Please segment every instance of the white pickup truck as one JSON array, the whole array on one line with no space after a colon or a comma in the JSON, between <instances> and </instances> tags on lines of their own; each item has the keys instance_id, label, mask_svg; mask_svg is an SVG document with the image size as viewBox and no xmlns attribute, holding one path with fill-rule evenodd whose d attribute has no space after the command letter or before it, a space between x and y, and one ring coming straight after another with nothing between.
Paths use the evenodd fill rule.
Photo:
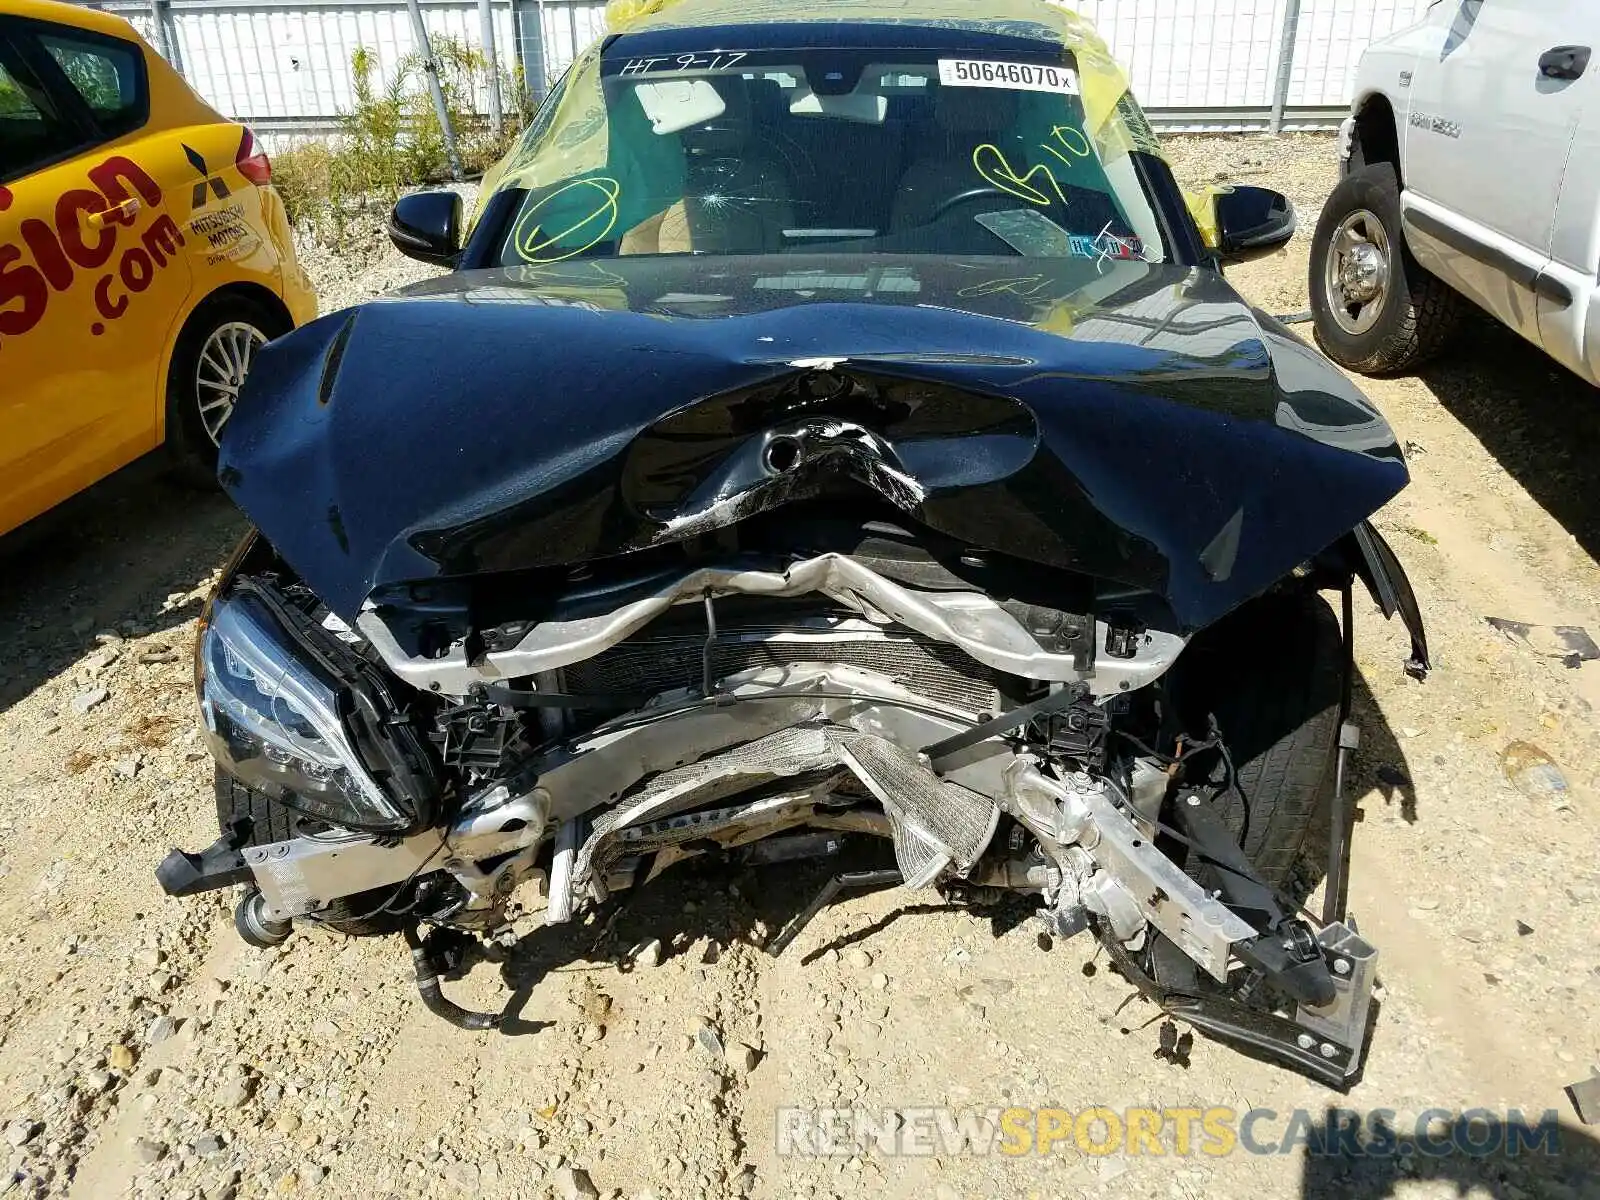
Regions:
<instances>
[{"instance_id":1,"label":"white pickup truck","mask_svg":"<svg viewBox=\"0 0 1600 1200\"><path fill-rule=\"evenodd\" d=\"M1362 373L1392 373L1415 367L1441 348L1454 330L1464 296L1593 384L1600 384L1600 64L1591 62L1591 48L1600 48L1600 0L1435 0L1421 23L1370 45L1360 64L1354 104L1340 143L1345 172L1319 219L1312 249L1310 291L1318 343L1335 362Z\"/></svg>"}]
</instances>

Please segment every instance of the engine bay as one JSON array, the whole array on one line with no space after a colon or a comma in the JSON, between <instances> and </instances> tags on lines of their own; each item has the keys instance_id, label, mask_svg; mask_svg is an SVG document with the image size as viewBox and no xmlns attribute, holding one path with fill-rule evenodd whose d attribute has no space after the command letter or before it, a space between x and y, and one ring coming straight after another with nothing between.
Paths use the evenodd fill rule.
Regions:
<instances>
[{"instance_id":1,"label":"engine bay","mask_svg":"<svg viewBox=\"0 0 1600 1200\"><path fill-rule=\"evenodd\" d=\"M566 589L542 592L536 618L505 616L506 579L458 589L431 583L369 603L353 627L328 609L260 539L240 549L208 611L196 672L218 773L293 810L294 837L264 844L238 823L202 855L169 855L162 881L174 894L245 883L241 928L268 943L297 923L392 922L416 936L418 925L489 939L506 934L512 897L525 885L541 893L551 926L608 903L687 858L710 855L742 866L838 855L849 843L889 844L894 861L874 882L958 894L997 890L1034 897L1038 918L1054 937L1094 931L1129 977L1219 1036L1266 1042L1313 1075L1343 1081L1359 1064L1373 952L1337 912L1311 923L1297 914L1299 901L1250 857L1252 805L1213 701L1213 631L1182 632L1154 595L1044 572L878 519L856 525L854 549L778 555L719 539L668 552L678 562L604 563L569 571ZM1283 582L1274 604L1328 609L1314 592L1333 575L1323 565ZM457 1024L493 1023L445 1001L434 983L423 988ZM1241 995L1257 997L1245 1023L1232 1016ZM803 914L772 944L779 952L801 929ZM1071 609L1038 603L1044 592L1071 599Z\"/></svg>"}]
</instances>

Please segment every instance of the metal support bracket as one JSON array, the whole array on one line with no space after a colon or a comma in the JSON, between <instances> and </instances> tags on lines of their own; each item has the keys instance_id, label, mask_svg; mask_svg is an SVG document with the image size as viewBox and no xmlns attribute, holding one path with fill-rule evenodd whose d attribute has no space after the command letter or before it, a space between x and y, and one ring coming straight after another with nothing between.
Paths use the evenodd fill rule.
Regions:
<instances>
[{"instance_id":1,"label":"metal support bracket","mask_svg":"<svg viewBox=\"0 0 1600 1200\"><path fill-rule=\"evenodd\" d=\"M1378 952L1347 924L1340 922L1327 925L1315 936L1334 985L1334 998L1328 1004L1317 1006L1301 1003L1296 1012L1296 1023L1304 1028L1306 1035L1296 1035L1301 1049L1307 1049L1304 1036L1317 1035L1316 1050L1323 1058L1332 1058L1327 1048L1329 1044L1348 1050L1357 1063L1365 1044L1367 1021L1373 990Z\"/></svg>"},{"instance_id":2,"label":"metal support bracket","mask_svg":"<svg viewBox=\"0 0 1600 1200\"><path fill-rule=\"evenodd\" d=\"M1096 862L1132 894L1144 918L1171 939L1215 979L1226 980L1229 957L1235 945L1252 941L1260 932L1203 889L1163 853L1101 791L1085 790L1072 793L1088 810L1098 835L1093 845L1086 845Z\"/></svg>"},{"instance_id":3,"label":"metal support bracket","mask_svg":"<svg viewBox=\"0 0 1600 1200\"><path fill-rule=\"evenodd\" d=\"M1341 723L1335 768L1334 790L1330 801L1331 823L1322 920L1325 927L1344 921L1348 895L1351 844L1353 829L1353 805L1346 796L1346 781L1349 755L1360 746L1360 729L1353 722L1346 720Z\"/></svg>"},{"instance_id":4,"label":"metal support bracket","mask_svg":"<svg viewBox=\"0 0 1600 1200\"><path fill-rule=\"evenodd\" d=\"M1322 929L1315 937L1336 985L1334 1002L1318 1009L1301 1004L1293 1018L1254 1009L1221 994L1197 994L1187 985L1171 989L1149 976L1114 938L1101 938L1119 970L1146 995L1172 1016L1188 1022L1220 1040L1249 1047L1331 1087L1348 1088L1361 1068L1365 1049L1367 1019L1378 952L1346 926L1340 925Z\"/></svg>"}]
</instances>

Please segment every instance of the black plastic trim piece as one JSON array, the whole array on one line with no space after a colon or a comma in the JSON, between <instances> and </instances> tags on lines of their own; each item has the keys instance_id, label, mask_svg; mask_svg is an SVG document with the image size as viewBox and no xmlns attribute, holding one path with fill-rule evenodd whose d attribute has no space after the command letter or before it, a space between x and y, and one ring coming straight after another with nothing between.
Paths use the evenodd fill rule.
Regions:
<instances>
[{"instance_id":1,"label":"black plastic trim piece","mask_svg":"<svg viewBox=\"0 0 1600 1200\"><path fill-rule=\"evenodd\" d=\"M1369 521L1364 521L1350 532L1358 555L1353 567L1363 581L1387 619L1399 614L1411 637L1412 655L1406 666L1407 673L1420 680L1431 670L1431 662L1422 615L1411 584L1394 552Z\"/></svg>"},{"instance_id":2,"label":"black plastic trim piece","mask_svg":"<svg viewBox=\"0 0 1600 1200\"><path fill-rule=\"evenodd\" d=\"M1455 228L1429 214L1412 209L1402 209L1402 220L1423 234L1432 237L1480 263L1503 274L1518 286L1563 307L1569 307L1573 302L1572 292L1562 281L1526 264L1497 248L1484 243L1466 232Z\"/></svg>"},{"instance_id":3,"label":"black plastic trim piece","mask_svg":"<svg viewBox=\"0 0 1600 1200\"><path fill-rule=\"evenodd\" d=\"M1118 971L1168 1014L1196 1026L1213 1037L1284 1064L1335 1089L1345 1092L1354 1082L1361 1066L1350 1048L1330 1041L1331 1056L1324 1056L1317 1040L1308 1049L1299 1041L1306 1030L1289 1019L1252 1009L1224 997L1202 996L1168 988L1141 969L1128 952L1104 931L1096 930Z\"/></svg>"},{"instance_id":4,"label":"black plastic trim piece","mask_svg":"<svg viewBox=\"0 0 1600 1200\"><path fill-rule=\"evenodd\" d=\"M171 850L156 869L157 879L166 894L173 897L183 897L250 882L254 878L239 849L249 839L250 823L247 819L236 822L210 845L197 854L190 854L178 849Z\"/></svg>"},{"instance_id":5,"label":"black plastic trim piece","mask_svg":"<svg viewBox=\"0 0 1600 1200\"><path fill-rule=\"evenodd\" d=\"M961 752L990 738L1003 735L1023 726L1039 717L1051 715L1070 707L1087 693L1084 685L1072 684L1063 687L1038 700L1011 709L987 721L924 748L922 752L927 758L931 769L938 774L956 764L952 761Z\"/></svg>"},{"instance_id":6,"label":"black plastic trim piece","mask_svg":"<svg viewBox=\"0 0 1600 1200\"><path fill-rule=\"evenodd\" d=\"M1569 308L1574 300L1573 294L1568 286L1558 278L1542 271L1535 281L1534 290L1537 295L1563 308Z\"/></svg>"}]
</instances>

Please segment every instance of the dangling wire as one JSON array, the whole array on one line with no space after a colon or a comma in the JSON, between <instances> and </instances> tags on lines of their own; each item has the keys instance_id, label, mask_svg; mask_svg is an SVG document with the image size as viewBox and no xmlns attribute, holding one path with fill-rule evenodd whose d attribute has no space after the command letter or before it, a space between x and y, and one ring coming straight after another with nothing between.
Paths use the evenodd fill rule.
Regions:
<instances>
[{"instance_id":1,"label":"dangling wire","mask_svg":"<svg viewBox=\"0 0 1600 1200\"><path fill-rule=\"evenodd\" d=\"M1205 740L1190 741L1180 736L1176 754L1167 754L1153 748L1136 736L1122 729L1113 728L1111 732L1131 745L1142 754L1169 768L1177 767L1199 754L1214 749L1218 751L1225 769L1223 784L1217 795L1224 795L1232 789L1239 797L1243 811L1243 825L1240 835L1241 846L1247 841L1251 820L1251 807L1248 797L1239 781L1239 776L1230 752L1223 737L1215 714L1208 714L1208 736Z\"/></svg>"},{"instance_id":2,"label":"dangling wire","mask_svg":"<svg viewBox=\"0 0 1600 1200\"><path fill-rule=\"evenodd\" d=\"M440 843L413 869L411 873L392 890L384 901L367 912L338 918L341 923L348 922L365 921L384 914L401 915L409 913L415 906L416 900L404 908L396 910L391 907L400 897L408 886L414 882L428 864L449 844L447 835L441 835ZM312 914L306 914L311 919L321 921L324 919Z\"/></svg>"},{"instance_id":3,"label":"dangling wire","mask_svg":"<svg viewBox=\"0 0 1600 1200\"><path fill-rule=\"evenodd\" d=\"M1225 794L1230 789L1238 793L1243 813L1243 821L1239 838L1241 846L1245 845L1248 839L1251 821L1251 804L1238 778L1238 773L1221 732L1215 714L1208 714L1210 738L1219 751L1226 770L1224 786L1221 794Z\"/></svg>"}]
</instances>

